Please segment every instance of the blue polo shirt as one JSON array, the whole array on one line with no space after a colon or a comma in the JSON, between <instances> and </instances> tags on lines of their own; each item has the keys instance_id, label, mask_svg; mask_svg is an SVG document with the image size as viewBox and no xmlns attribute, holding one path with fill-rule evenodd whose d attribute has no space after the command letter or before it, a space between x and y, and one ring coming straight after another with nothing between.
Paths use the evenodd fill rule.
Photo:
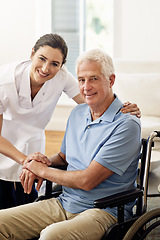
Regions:
<instances>
[{"instance_id":1,"label":"blue polo shirt","mask_svg":"<svg viewBox=\"0 0 160 240\"><path fill-rule=\"evenodd\" d=\"M123 114L120 110L124 104L116 97L115 99L107 110L102 116L94 121L91 118L90 109L87 104L83 104L79 105L72 111L68 120L65 135L61 147L61 152L65 154L68 165L68 171L83 170L88 167L93 159L114 172L114 174L90 191L86 191L79 189L74 189L66 187L63 187L63 192L59 198L65 210L74 213L78 213L88 209L93 208L93 204L94 200L101 198L123 191L135 188L135 182L137 174L137 168L139 157L141 142L141 133L140 120L135 116L128 114ZM127 204L125 207L125 217L128 218L132 212L133 204ZM105 210L117 218L117 208L106 208Z\"/></svg>"}]
</instances>

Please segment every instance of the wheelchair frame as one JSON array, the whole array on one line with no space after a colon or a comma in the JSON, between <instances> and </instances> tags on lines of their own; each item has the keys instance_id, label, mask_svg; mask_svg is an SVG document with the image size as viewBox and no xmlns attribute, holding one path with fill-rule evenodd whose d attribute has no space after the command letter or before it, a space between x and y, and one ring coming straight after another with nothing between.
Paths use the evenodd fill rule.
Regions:
<instances>
[{"instance_id":1,"label":"wheelchair frame","mask_svg":"<svg viewBox=\"0 0 160 240\"><path fill-rule=\"evenodd\" d=\"M137 188L135 189L123 192L101 199L95 200L94 203L94 207L102 209L108 207L117 207L118 217L118 222L106 231L104 235L101 240L114 240L112 239L119 240L140 240L145 239L146 235L157 226L160 226L160 220L155 222L150 228L146 229L146 224L152 220L160 216L160 208L147 212L147 206L148 186L149 172L151 155L151 151L154 144L153 139L156 137L160 137L160 131L155 131L151 133L148 139L142 139L142 144L140 160L141 164L139 170L139 182ZM40 197L35 201L37 201L53 197L57 197L61 192L60 186L54 188L54 192L52 194L52 182L46 180L46 186L45 195ZM136 199L136 211L133 217L129 220L124 221L124 204L135 201ZM66 166L56 166L61 169L66 170Z\"/></svg>"},{"instance_id":2,"label":"wheelchair frame","mask_svg":"<svg viewBox=\"0 0 160 240\"><path fill-rule=\"evenodd\" d=\"M149 177L149 172L151 155L151 151L154 144L153 139L156 137L160 137L160 132L154 130L149 137L148 140L142 139L141 164L139 171L139 181L140 179L139 185L137 189L128 191L113 195L109 197L102 199L96 200L94 204L95 207L103 208L108 207L116 207L117 205L118 211L118 223L114 225L106 231L105 235L103 236L102 240L114 240L112 239L121 240L139 240L145 239L146 235L150 233L151 230L160 225L160 221L159 220L155 222L147 229L145 225L153 219L157 219L160 215L160 208L147 212L148 183ZM137 198L137 208L135 213L132 219L124 221L124 205L129 202L136 200Z\"/></svg>"}]
</instances>

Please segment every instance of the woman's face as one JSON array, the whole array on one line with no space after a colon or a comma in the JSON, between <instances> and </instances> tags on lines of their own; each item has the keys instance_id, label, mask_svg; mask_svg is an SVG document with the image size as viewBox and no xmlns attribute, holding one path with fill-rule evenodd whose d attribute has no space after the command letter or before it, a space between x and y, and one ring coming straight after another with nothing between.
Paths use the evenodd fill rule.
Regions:
<instances>
[{"instance_id":1,"label":"woman's face","mask_svg":"<svg viewBox=\"0 0 160 240\"><path fill-rule=\"evenodd\" d=\"M57 73L60 69L62 65L63 57L61 52L59 49L53 48L49 46L45 45L45 46L39 48L36 52L32 52L31 59L32 61L30 75L31 82L36 85L39 86L43 84L47 81L53 78Z\"/></svg>"}]
</instances>

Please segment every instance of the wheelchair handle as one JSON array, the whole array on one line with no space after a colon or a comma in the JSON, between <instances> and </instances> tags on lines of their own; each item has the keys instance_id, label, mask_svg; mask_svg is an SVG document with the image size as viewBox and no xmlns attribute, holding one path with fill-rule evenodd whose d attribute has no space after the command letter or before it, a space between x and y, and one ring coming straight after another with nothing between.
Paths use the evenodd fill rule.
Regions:
<instances>
[{"instance_id":1,"label":"wheelchair handle","mask_svg":"<svg viewBox=\"0 0 160 240\"><path fill-rule=\"evenodd\" d=\"M153 131L158 134L154 137L160 137L160 131Z\"/></svg>"}]
</instances>

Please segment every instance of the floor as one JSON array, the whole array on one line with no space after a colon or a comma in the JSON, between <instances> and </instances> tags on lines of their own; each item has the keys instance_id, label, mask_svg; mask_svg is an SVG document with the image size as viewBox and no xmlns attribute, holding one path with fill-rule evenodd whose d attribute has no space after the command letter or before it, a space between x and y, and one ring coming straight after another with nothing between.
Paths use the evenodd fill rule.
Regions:
<instances>
[{"instance_id":1,"label":"floor","mask_svg":"<svg viewBox=\"0 0 160 240\"><path fill-rule=\"evenodd\" d=\"M45 131L46 139L46 145L45 154L49 157L59 152L60 151L60 147L63 139L64 133L63 131Z\"/></svg>"},{"instance_id":2,"label":"floor","mask_svg":"<svg viewBox=\"0 0 160 240\"><path fill-rule=\"evenodd\" d=\"M152 150L151 159L150 173L149 180L149 189L148 193L151 194L160 194L158 191L158 186L160 183L160 141L156 141L155 139L155 145ZM46 155L49 156L50 156L57 153L60 149L61 144L64 134L64 132L60 132L46 131ZM152 209L159 208L160 206L160 196L158 197L150 197L148 198L148 202L147 211L151 210ZM160 227L158 228L157 228L155 232L151 234L151 236L145 240L160 240Z\"/></svg>"}]
</instances>

